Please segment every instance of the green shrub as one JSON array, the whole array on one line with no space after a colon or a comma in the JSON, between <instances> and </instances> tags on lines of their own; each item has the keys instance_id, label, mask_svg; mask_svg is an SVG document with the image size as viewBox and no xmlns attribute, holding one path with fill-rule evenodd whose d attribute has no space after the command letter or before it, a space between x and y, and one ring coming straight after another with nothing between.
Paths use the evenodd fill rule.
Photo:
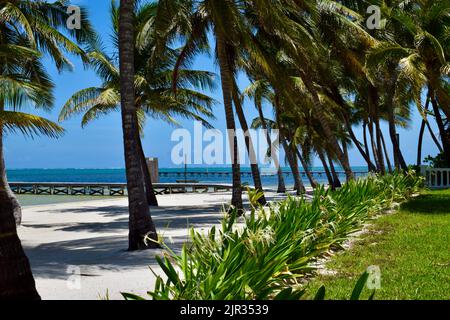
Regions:
<instances>
[{"instance_id":1,"label":"green shrub","mask_svg":"<svg viewBox=\"0 0 450 320\"><path fill-rule=\"evenodd\" d=\"M349 235L361 229L364 223L372 216L392 207L394 203L402 202L420 190L423 181L410 171L407 175L399 174L380 177L376 175L347 183L338 191L329 191L322 187L317 189L311 202L303 198L291 198L266 208L253 206L251 213L247 216L238 219L235 212L223 220L220 231L215 226L205 235L191 229L191 242L183 247L181 254L176 254L168 249L169 253L157 260L165 275L165 280L157 274L155 289L148 294L154 299L208 300L299 299L303 296L302 279L309 275L313 270L311 263L331 249L339 249ZM324 289L320 289L315 298L323 297ZM139 297L124 294L127 299Z\"/></svg>"}]
</instances>

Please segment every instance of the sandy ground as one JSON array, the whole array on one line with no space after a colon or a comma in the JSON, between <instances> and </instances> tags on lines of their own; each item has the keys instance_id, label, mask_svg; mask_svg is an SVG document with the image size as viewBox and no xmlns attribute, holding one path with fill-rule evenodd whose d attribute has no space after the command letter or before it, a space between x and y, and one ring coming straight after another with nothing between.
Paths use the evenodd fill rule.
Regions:
<instances>
[{"instance_id":1,"label":"sandy ground","mask_svg":"<svg viewBox=\"0 0 450 320\"><path fill-rule=\"evenodd\" d=\"M84 300L101 299L108 295L110 299L122 299L120 292L128 292L143 295L154 288L154 277L149 267L160 273L154 258L155 254L161 254L160 250L150 250L138 252L126 252L128 229L127 199L121 198L28 207L23 208L23 223L19 230L19 235L31 263L38 291L43 299ZM188 227L206 231L212 226L219 223L223 216L221 212L224 203L228 203L232 197L229 193L164 195L159 197L160 208L152 208L151 212L159 233L163 235L168 245L175 250L179 250L188 237ZM270 201L282 199L283 195L267 194Z\"/></svg>"}]
</instances>

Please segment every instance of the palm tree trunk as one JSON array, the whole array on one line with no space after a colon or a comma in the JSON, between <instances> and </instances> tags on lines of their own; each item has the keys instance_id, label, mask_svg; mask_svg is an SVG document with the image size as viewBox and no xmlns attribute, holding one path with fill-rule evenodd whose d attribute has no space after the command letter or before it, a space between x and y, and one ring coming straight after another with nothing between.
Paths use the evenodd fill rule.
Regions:
<instances>
[{"instance_id":1,"label":"palm tree trunk","mask_svg":"<svg viewBox=\"0 0 450 320\"><path fill-rule=\"evenodd\" d=\"M335 169L335 167L333 161L330 156L329 154L328 156L328 161L330 165L330 169L333 177L333 185L335 189L337 188L341 188L342 186L341 182L340 181L339 177Z\"/></svg>"},{"instance_id":2,"label":"palm tree trunk","mask_svg":"<svg viewBox=\"0 0 450 320\"><path fill-rule=\"evenodd\" d=\"M244 138L246 147L250 162L251 170L255 188L257 190L262 194L258 201L261 205L267 204L266 197L265 199L261 178L259 168L257 161L255 152L248 125L245 117L240 99L238 95L237 88L235 81L233 81L234 86L233 95L233 99L240 124L244 132L245 137Z\"/></svg>"},{"instance_id":3,"label":"palm tree trunk","mask_svg":"<svg viewBox=\"0 0 450 320\"><path fill-rule=\"evenodd\" d=\"M296 153L308 178L312 187L312 188L316 189L319 184L314 178L312 173L311 172L308 164L302 155L299 149L297 147L296 149Z\"/></svg>"},{"instance_id":4,"label":"palm tree trunk","mask_svg":"<svg viewBox=\"0 0 450 320\"><path fill-rule=\"evenodd\" d=\"M363 136L365 152L368 156L370 163L370 165L368 161L368 167L369 171L373 171L373 172L377 171L377 167L371 163L370 158L370 154L368 141L367 136L367 128L368 124L366 120L364 120L363 125ZM371 164L374 166L372 168Z\"/></svg>"},{"instance_id":5,"label":"palm tree trunk","mask_svg":"<svg viewBox=\"0 0 450 320\"><path fill-rule=\"evenodd\" d=\"M329 185L332 190L335 190L334 181L326 161L324 155L322 151L319 151L317 152L320 160L324 168L327 178Z\"/></svg>"},{"instance_id":6,"label":"palm tree trunk","mask_svg":"<svg viewBox=\"0 0 450 320\"><path fill-rule=\"evenodd\" d=\"M134 80L135 73L134 66L134 27L133 23L134 15L134 0L120 0L119 23L119 42L121 105L123 135L129 207L129 250L135 250L160 247L156 242L158 239L155 226L151 217L148 203L146 198L144 182L142 178L142 165L137 138L139 130L137 126L135 99Z\"/></svg>"},{"instance_id":7,"label":"palm tree trunk","mask_svg":"<svg viewBox=\"0 0 450 320\"><path fill-rule=\"evenodd\" d=\"M283 173L278 157L276 153L270 155L274 163L274 165L277 169L277 175L278 183L277 192L280 193L285 193L286 189L284 177ZM263 112L262 106L260 103L256 102L255 104L261 121L263 130L265 130L267 143L270 148L272 148L272 143L268 129Z\"/></svg>"},{"instance_id":8,"label":"palm tree trunk","mask_svg":"<svg viewBox=\"0 0 450 320\"><path fill-rule=\"evenodd\" d=\"M394 159L394 163L397 170L407 170L407 166L401 151L399 143L397 139L396 125L395 118L394 102L393 100L395 95L396 85L398 75L396 72L392 72L389 80L388 81L388 87L386 91L386 98L385 104L387 108L388 117L389 131L393 147ZM395 65L391 67L395 69Z\"/></svg>"},{"instance_id":9,"label":"palm tree trunk","mask_svg":"<svg viewBox=\"0 0 450 320\"><path fill-rule=\"evenodd\" d=\"M380 168L381 172L383 175L386 173L386 169L383 155L382 146L381 135L381 131L379 119L378 114L375 119L375 120L376 140L378 156L380 164Z\"/></svg>"},{"instance_id":10,"label":"palm tree trunk","mask_svg":"<svg viewBox=\"0 0 450 320\"><path fill-rule=\"evenodd\" d=\"M150 173L146 160L145 153L143 149L141 137L138 135L137 139L141 162L145 187L146 196L149 206L153 206L157 207L158 205L157 197L156 197L152 182Z\"/></svg>"},{"instance_id":11,"label":"palm tree trunk","mask_svg":"<svg viewBox=\"0 0 450 320\"><path fill-rule=\"evenodd\" d=\"M429 132L431 137L439 151L439 152L443 153L444 152L443 148L440 143L432 129L429 122L427 121L426 120L425 124L428 129Z\"/></svg>"},{"instance_id":12,"label":"palm tree trunk","mask_svg":"<svg viewBox=\"0 0 450 320\"><path fill-rule=\"evenodd\" d=\"M17 233L16 218L15 214L20 211L20 207L8 184L5 165L3 149L3 129L0 123L0 300L40 300L40 297L35 288L35 283L28 259L24 251Z\"/></svg>"},{"instance_id":13,"label":"palm tree trunk","mask_svg":"<svg viewBox=\"0 0 450 320\"><path fill-rule=\"evenodd\" d=\"M242 190L240 168L238 149L236 133L236 128L233 111L232 104L233 76L228 60L227 45L223 35L216 31L216 38L217 52L220 70L221 81L227 128L230 146L232 166L232 179L233 183L232 200L232 205L240 211L243 209L242 196Z\"/></svg>"},{"instance_id":14,"label":"palm tree trunk","mask_svg":"<svg viewBox=\"0 0 450 320\"><path fill-rule=\"evenodd\" d=\"M301 176L299 170L298 163L296 163L296 159L293 157L293 153L288 144L288 143L284 137L279 137L281 138L281 142L285 151L286 157L287 159L293 175L294 181L294 190L296 190L298 195L305 191L305 190Z\"/></svg>"},{"instance_id":15,"label":"palm tree trunk","mask_svg":"<svg viewBox=\"0 0 450 320\"><path fill-rule=\"evenodd\" d=\"M391 163L385 141L384 136L382 132L380 132L381 140L383 148L384 154L388 168L389 173L393 173L393 171Z\"/></svg>"},{"instance_id":16,"label":"palm tree trunk","mask_svg":"<svg viewBox=\"0 0 450 320\"><path fill-rule=\"evenodd\" d=\"M374 165L370 159L370 155L366 152L369 150L364 150L361 145L361 144L356 137L356 136L351 126L348 126L347 128L350 135L350 137L360 153L366 162L368 166L369 171L375 171L376 169L375 165Z\"/></svg>"},{"instance_id":17,"label":"palm tree trunk","mask_svg":"<svg viewBox=\"0 0 450 320\"><path fill-rule=\"evenodd\" d=\"M375 161L376 166L377 168L377 172L382 173L381 166L379 159L377 147L375 141L374 131L374 126L372 121L370 117L368 124L368 129L371 143L372 151Z\"/></svg>"},{"instance_id":18,"label":"palm tree trunk","mask_svg":"<svg viewBox=\"0 0 450 320\"><path fill-rule=\"evenodd\" d=\"M436 100L435 95L435 94L430 87L429 90L431 98L431 101L437 124L440 132L442 144L443 149L444 157L445 158L447 167L450 167L450 135L445 128L442 117L440 113L439 107Z\"/></svg>"},{"instance_id":19,"label":"palm tree trunk","mask_svg":"<svg viewBox=\"0 0 450 320\"><path fill-rule=\"evenodd\" d=\"M426 121L422 119L422 123L420 129L418 142L417 155L417 166L421 166L422 164L422 155L423 139L426 125Z\"/></svg>"},{"instance_id":20,"label":"palm tree trunk","mask_svg":"<svg viewBox=\"0 0 450 320\"><path fill-rule=\"evenodd\" d=\"M378 107L379 97L378 92L376 88L370 85L368 89L368 105L370 117L369 118L369 131L371 139L373 155L374 156L378 171L382 174L385 174L384 160L383 160L381 148L381 141L379 133L380 128L379 121L379 114ZM373 132L375 128L375 133Z\"/></svg>"},{"instance_id":21,"label":"palm tree trunk","mask_svg":"<svg viewBox=\"0 0 450 320\"><path fill-rule=\"evenodd\" d=\"M347 157L345 157L340 147L337 139L331 128L328 120L325 115L323 111L317 91L312 83L310 79L306 74L299 70L299 72L305 85L311 94L313 102L314 111L314 115L319 122L323 130L325 137L333 152L341 164L344 170L348 180L354 180L354 175Z\"/></svg>"},{"instance_id":22,"label":"palm tree trunk","mask_svg":"<svg viewBox=\"0 0 450 320\"><path fill-rule=\"evenodd\" d=\"M422 122L419 137L418 154L418 158L417 162L419 166L420 165L422 161L422 149L423 139L425 128L425 126L428 130L432 139L439 150L442 154L444 152L443 148L440 143L432 129L429 122L427 118L427 113L428 113L431 100L430 91L427 96L427 99L424 110L425 114L425 118Z\"/></svg>"}]
</instances>

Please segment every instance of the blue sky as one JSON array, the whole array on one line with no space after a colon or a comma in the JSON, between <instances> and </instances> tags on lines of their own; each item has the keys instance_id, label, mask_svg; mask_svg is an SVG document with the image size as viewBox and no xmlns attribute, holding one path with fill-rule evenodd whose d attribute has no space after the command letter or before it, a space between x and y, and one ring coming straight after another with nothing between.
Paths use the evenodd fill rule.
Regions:
<instances>
[{"instance_id":1,"label":"blue sky","mask_svg":"<svg viewBox=\"0 0 450 320\"><path fill-rule=\"evenodd\" d=\"M5 146L7 167L11 169L28 168L120 168L124 167L120 114L116 113L95 121L84 129L80 127L81 117L76 117L61 124L66 130L65 135L57 140L42 138L31 139L16 135L7 135ZM51 61L47 61L46 65L56 85L55 92L55 107L49 114L24 107L24 111L44 116L57 122L59 112L64 103L74 92L87 87L99 85L100 81L91 70L86 70L78 59L74 59L75 68L73 72L66 72L59 74L52 65ZM171 151L176 142L171 142L171 135L174 127L160 121L149 120L145 129L144 148L147 156L159 157L160 167L173 167L171 160ZM109 42L110 28L109 10L110 0L82 1L75 1L75 3L80 3L88 9L92 22L106 44ZM400 129L402 151L408 163L416 163L417 141L421 119L419 114L415 111L409 130ZM203 56L198 58L193 67L197 69L219 72L211 59ZM212 123L218 130L225 130L225 120L223 106L218 104L214 111L216 118ZM427 132L424 140L423 155L436 154L437 149ZM357 166L366 164L354 147L350 152L350 160L352 165ZM246 101L245 108L248 121L258 116L251 101ZM220 102L222 98L219 85L216 90L210 94ZM193 122L180 120L180 124L189 130L193 128ZM243 89L248 83L247 79L240 77L239 84ZM386 140L389 140L387 125L383 124ZM265 106L265 113L268 117L271 113L269 106ZM361 130L355 128L358 138L362 140ZM390 141L387 141L390 150ZM314 162L319 165L318 161Z\"/></svg>"}]
</instances>

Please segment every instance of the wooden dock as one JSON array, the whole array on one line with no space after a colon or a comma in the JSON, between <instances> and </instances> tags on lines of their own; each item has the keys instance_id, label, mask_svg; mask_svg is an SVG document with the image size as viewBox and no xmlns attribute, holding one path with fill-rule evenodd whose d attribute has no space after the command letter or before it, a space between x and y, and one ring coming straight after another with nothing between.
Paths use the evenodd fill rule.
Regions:
<instances>
[{"instance_id":1,"label":"wooden dock","mask_svg":"<svg viewBox=\"0 0 450 320\"><path fill-rule=\"evenodd\" d=\"M232 171L190 171L186 172L180 171L160 171L159 174L160 177L170 177L179 178L185 176L189 178L214 177L232 177ZM316 177L325 177L326 173L323 171L311 171L312 175ZM275 172L261 172L261 176L275 176L278 174ZM241 176L246 177L251 177L252 173L249 171L241 171ZM363 176L369 173L366 171L358 171L353 173L357 176ZM292 172L286 171L282 173L287 177L292 176ZM345 176L345 172L339 171L336 173L340 176ZM302 177L306 177L306 172L300 172Z\"/></svg>"},{"instance_id":2,"label":"wooden dock","mask_svg":"<svg viewBox=\"0 0 450 320\"><path fill-rule=\"evenodd\" d=\"M123 183L81 183L39 182L11 182L10 186L13 192L17 194L50 195L70 195L75 196L79 195L102 196L125 196L127 193L127 185ZM160 195L164 194L187 193L197 193L220 192L232 190L232 184L198 183L157 183L153 185L156 194Z\"/></svg>"}]
</instances>

